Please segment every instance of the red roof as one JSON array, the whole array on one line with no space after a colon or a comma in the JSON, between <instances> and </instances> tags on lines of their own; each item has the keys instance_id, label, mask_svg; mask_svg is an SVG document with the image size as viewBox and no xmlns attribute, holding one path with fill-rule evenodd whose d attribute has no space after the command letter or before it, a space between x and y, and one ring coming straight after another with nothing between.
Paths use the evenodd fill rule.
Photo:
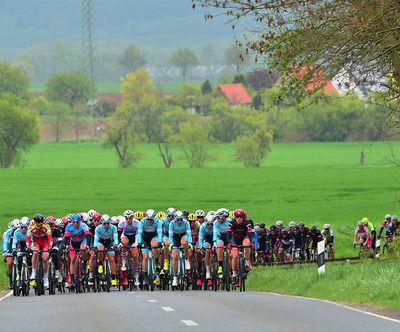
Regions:
<instances>
[{"instance_id":1,"label":"red roof","mask_svg":"<svg viewBox=\"0 0 400 332\"><path fill-rule=\"evenodd\" d=\"M227 97L228 101L231 105L240 104L249 104L253 103L251 98L241 84L222 84L217 87L217 90L222 90L226 97Z\"/></svg>"},{"instance_id":2,"label":"red roof","mask_svg":"<svg viewBox=\"0 0 400 332\"><path fill-rule=\"evenodd\" d=\"M326 78L325 74L321 69L317 68L313 73L313 75L308 84L304 89L306 91L312 91L317 89L323 86L322 90L325 93L331 94L335 94L339 95L338 91L336 89L331 82L331 81ZM300 79L305 75L309 73L307 72L309 68L305 66L301 67L299 71L294 73L295 76Z\"/></svg>"}]
</instances>

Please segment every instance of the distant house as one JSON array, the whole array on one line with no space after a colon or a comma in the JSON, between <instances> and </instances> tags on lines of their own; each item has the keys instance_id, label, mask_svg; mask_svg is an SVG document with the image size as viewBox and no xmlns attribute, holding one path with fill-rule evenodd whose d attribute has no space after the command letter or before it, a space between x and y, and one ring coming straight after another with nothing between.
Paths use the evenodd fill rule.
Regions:
<instances>
[{"instance_id":1,"label":"distant house","mask_svg":"<svg viewBox=\"0 0 400 332\"><path fill-rule=\"evenodd\" d=\"M321 88L324 93L331 94L339 95L339 93L330 80L326 76L322 69L318 68L313 68L312 76L309 81L309 83L305 86L304 91L312 91ZM300 80L304 78L305 76L310 74L312 72L309 72L311 69L305 66L296 71L293 71L293 75Z\"/></svg>"},{"instance_id":2,"label":"distant house","mask_svg":"<svg viewBox=\"0 0 400 332\"><path fill-rule=\"evenodd\" d=\"M217 91L222 91L223 95L224 94L228 101L230 105L251 105L252 103L252 99L246 91L241 84L222 84L217 87Z\"/></svg>"}]
</instances>

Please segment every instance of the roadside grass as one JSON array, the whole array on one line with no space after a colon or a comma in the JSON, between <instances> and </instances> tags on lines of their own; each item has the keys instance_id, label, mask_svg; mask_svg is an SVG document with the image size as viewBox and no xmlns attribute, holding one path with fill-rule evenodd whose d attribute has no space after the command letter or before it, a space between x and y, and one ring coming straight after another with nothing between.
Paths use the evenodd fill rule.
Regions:
<instances>
[{"instance_id":1,"label":"roadside grass","mask_svg":"<svg viewBox=\"0 0 400 332\"><path fill-rule=\"evenodd\" d=\"M246 290L262 291L301 296L337 301L343 301L357 303L367 303L390 308L400 310L400 288L395 286L400 272L400 264L396 261L375 262L371 261L366 261L359 264L338 264L326 263L326 274L319 275L317 271L317 266L295 266L292 268L284 268L276 266L268 267L256 267L252 269L246 284Z\"/></svg>"}]
</instances>

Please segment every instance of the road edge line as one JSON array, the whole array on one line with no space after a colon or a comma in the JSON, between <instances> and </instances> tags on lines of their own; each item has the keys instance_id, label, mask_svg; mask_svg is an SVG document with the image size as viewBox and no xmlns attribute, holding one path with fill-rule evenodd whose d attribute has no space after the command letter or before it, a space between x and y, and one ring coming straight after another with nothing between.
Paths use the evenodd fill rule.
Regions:
<instances>
[{"instance_id":1,"label":"road edge line","mask_svg":"<svg viewBox=\"0 0 400 332\"><path fill-rule=\"evenodd\" d=\"M276 293L270 292L261 292L263 293L270 294L278 296L287 297L292 297L316 301L326 302L358 312L369 315L379 318L391 321L398 323L400 323L400 320L399 320L389 317L377 314L362 310L358 309L348 306L329 300L320 299L307 297L295 295L289 295Z\"/></svg>"},{"instance_id":2,"label":"road edge line","mask_svg":"<svg viewBox=\"0 0 400 332\"><path fill-rule=\"evenodd\" d=\"M6 298L12 295L13 291L11 291L5 295L4 296L0 298L0 302L4 300Z\"/></svg>"}]
</instances>

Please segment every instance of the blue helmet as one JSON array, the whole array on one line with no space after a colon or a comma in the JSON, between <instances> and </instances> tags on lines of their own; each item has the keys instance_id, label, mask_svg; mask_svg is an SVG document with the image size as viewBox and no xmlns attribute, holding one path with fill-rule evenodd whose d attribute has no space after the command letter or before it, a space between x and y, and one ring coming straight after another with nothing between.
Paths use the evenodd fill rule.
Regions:
<instances>
[{"instance_id":1,"label":"blue helmet","mask_svg":"<svg viewBox=\"0 0 400 332\"><path fill-rule=\"evenodd\" d=\"M71 216L71 222L77 221L81 221L82 219L80 215L79 214L75 214Z\"/></svg>"}]
</instances>

